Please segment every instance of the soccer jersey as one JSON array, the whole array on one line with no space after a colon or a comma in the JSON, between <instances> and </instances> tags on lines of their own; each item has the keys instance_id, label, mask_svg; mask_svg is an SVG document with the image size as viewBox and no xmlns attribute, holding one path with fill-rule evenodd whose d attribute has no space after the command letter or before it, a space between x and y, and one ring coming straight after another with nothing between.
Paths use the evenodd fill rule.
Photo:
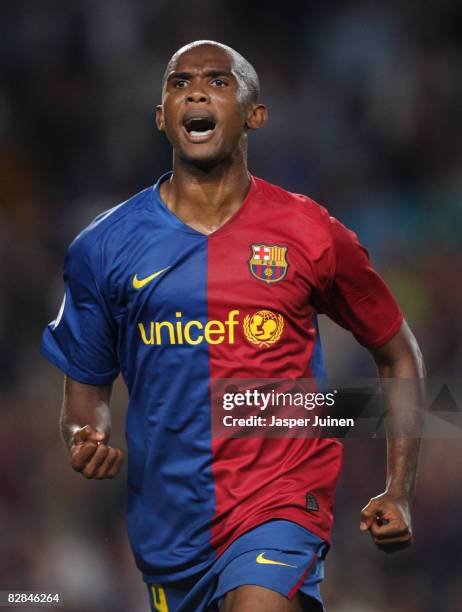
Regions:
<instances>
[{"instance_id":1,"label":"soccer jersey","mask_svg":"<svg viewBox=\"0 0 462 612\"><path fill-rule=\"evenodd\" d=\"M157 184L98 217L71 243L64 266L65 298L58 317L44 330L42 353L67 375L80 382L95 385L110 384L121 371L129 392L126 426L128 453L128 531L136 562L148 581L185 578L204 568L239 536L269 519L286 519L299 524L328 542L332 523L333 497L342 459L342 445L335 439L307 438L229 438L212 436L210 384L216 378L304 378L324 375L316 314L323 311L348 330L364 345L375 348L388 341L399 329L403 317L389 290L371 267L367 253L353 234L310 198L288 192L252 176L247 197L236 214L211 235L205 235L184 224L160 199L159 186L170 174L160 178ZM306 507L307 492L317 501L314 507Z\"/></svg>"}]
</instances>

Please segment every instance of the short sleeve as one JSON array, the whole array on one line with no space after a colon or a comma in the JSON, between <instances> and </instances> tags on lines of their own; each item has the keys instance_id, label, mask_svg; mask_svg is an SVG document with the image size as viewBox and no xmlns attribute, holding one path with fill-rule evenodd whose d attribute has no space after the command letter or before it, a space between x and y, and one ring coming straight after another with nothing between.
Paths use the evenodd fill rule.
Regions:
<instances>
[{"instance_id":1,"label":"short sleeve","mask_svg":"<svg viewBox=\"0 0 462 612\"><path fill-rule=\"evenodd\" d=\"M95 258L92 260L80 238L71 244L66 257L64 269L65 295L57 318L47 326L42 337L41 352L45 357L66 374L77 381L88 384L101 385L109 384L117 377L119 370L116 353L116 345L117 329L98 284L94 268L96 264Z\"/></svg>"},{"instance_id":2,"label":"short sleeve","mask_svg":"<svg viewBox=\"0 0 462 612\"><path fill-rule=\"evenodd\" d=\"M376 348L386 343L399 331L403 318L402 312L388 287L371 265L367 250L360 244L356 235L335 219L330 217L334 254L334 265L330 279L322 291L315 294L315 304L319 311L326 314L341 326L351 331L362 345L372 348Z\"/></svg>"}]
</instances>

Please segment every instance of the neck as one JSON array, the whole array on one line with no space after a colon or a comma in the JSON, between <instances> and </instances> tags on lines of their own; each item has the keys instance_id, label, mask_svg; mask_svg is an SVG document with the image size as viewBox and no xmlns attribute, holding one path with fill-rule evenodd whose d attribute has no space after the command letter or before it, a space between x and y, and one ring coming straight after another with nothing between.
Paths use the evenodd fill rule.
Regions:
<instances>
[{"instance_id":1,"label":"neck","mask_svg":"<svg viewBox=\"0 0 462 612\"><path fill-rule=\"evenodd\" d=\"M223 225L239 209L247 194L250 184L246 161L242 158L239 162L223 163L211 168L200 168L174 156L173 173L169 181L162 183L159 193L169 209L185 223L205 234L209 234Z\"/></svg>"}]
</instances>

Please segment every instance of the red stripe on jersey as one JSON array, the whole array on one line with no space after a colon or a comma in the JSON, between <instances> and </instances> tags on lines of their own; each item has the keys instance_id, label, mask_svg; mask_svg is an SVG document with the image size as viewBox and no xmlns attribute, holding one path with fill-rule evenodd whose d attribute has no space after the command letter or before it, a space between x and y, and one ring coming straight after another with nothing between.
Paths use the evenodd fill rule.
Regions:
<instances>
[{"instance_id":1,"label":"red stripe on jersey","mask_svg":"<svg viewBox=\"0 0 462 612\"><path fill-rule=\"evenodd\" d=\"M234 343L211 344L209 348L211 380L221 378L306 378L312 375L310 364L316 338L313 322L314 309L310 302L310 291L315 282L311 257L318 260L326 249L325 234L318 231L316 244L309 232L300 231L300 225L306 212L299 202L293 211L294 221L287 224L287 208L284 202L264 198L253 182L251 200L246 203L246 215L239 220L240 232L233 232L231 245L227 238L228 226L211 235L208 242L208 319L225 321L230 310L239 309L239 325L236 329ZM275 518L292 520L326 540L330 539L334 490L341 464L342 446L338 441L328 439L276 438L214 438L212 442L212 470L215 486L216 511L212 524L212 543L219 553L243 533L263 522ZM249 265L252 244L280 244L288 249L290 264L285 277L280 282L262 283L252 275ZM245 316L251 316L261 310L268 310L284 319L283 330L278 342L263 346L250 342L244 333L242 323ZM319 511L306 511L306 495L308 491L316 493Z\"/></svg>"}]
</instances>

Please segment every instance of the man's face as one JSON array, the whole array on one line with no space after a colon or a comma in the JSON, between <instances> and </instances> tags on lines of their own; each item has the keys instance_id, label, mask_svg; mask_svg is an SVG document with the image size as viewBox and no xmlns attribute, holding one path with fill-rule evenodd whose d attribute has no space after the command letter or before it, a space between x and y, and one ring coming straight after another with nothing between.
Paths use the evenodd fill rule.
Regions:
<instances>
[{"instance_id":1,"label":"man's face","mask_svg":"<svg viewBox=\"0 0 462 612\"><path fill-rule=\"evenodd\" d=\"M246 95L233 72L232 59L224 49L208 45L203 45L182 53L168 74L163 96L163 104L157 108L157 124L159 129L165 132L175 152L181 159L204 166L214 165L231 156L244 141L244 130L250 105L246 101Z\"/></svg>"}]
</instances>

